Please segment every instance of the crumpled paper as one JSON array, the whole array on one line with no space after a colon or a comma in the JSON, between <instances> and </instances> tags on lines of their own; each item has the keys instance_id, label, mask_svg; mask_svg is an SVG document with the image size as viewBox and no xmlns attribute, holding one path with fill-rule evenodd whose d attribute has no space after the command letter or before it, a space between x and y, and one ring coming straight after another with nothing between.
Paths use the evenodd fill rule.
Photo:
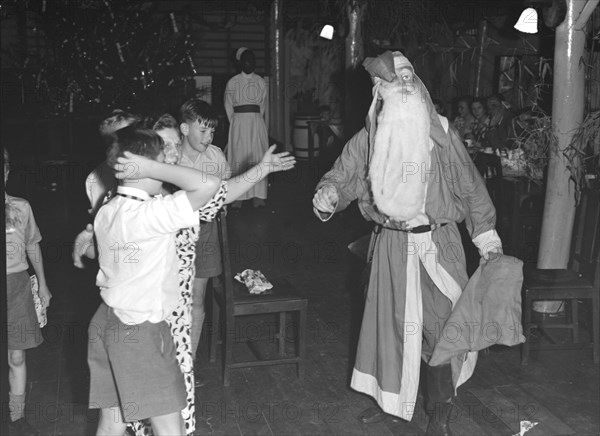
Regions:
<instances>
[{"instance_id":1,"label":"crumpled paper","mask_svg":"<svg viewBox=\"0 0 600 436\"><path fill-rule=\"evenodd\" d=\"M530 430L538 424L538 422L524 421L520 421L520 432L513 435L514 436L524 436L526 432Z\"/></svg>"},{"instance_id":2,"label":"crumpled paper","mask_svg":"<svg viewBox=\"0 0 600 436\"><path fill-rule=\"evenodd\" d=\"M251 294L260 294L274 287L266 278L260 270L246 269L240 273L236 274L234 278L238 281L245 284Z\"/></svg>"}]
</instances>

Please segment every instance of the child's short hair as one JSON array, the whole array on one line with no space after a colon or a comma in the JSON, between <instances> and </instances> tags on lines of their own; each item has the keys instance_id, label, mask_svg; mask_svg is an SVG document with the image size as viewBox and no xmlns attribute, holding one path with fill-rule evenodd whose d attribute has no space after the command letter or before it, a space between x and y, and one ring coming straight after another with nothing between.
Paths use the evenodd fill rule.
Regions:
<instances>
[{"instance_id":1,"label":"child's short hair","mask_svg":"<svg viewBox=\"0 0 600 436\"><path fill-rule=\"evenodd\" d=\"M156 120L152 126L152 130L157 131L169 128L172 128L178 131L179 130L179 126L176 119L172 115L165 113Z\"/></svg>"},{"instance_id":2,"label":"child's short hair","mask_svg":"<svg viewBox=\"0 0 600 436\"><path fill-rule=\"evenodd\" d=\"M114 109L111 115L102 120L99 126L99 131L101 135L109 135L124 127L141 122L141 117L137 115L129 113L119 109Z\"/></svg>"},{"instance_id":3,"label":"child's short hair","mask_svg":"<svg viewBox=\"0 0 600 436\"><path fill-rule=\"evenodd\" d=\"M211 128L215 128L218 123L218 117L216 113L208 103L200 99L194 98L185 102L180 108L181 118L182 122L193 122L197 121L202 125Z\"/></svg>"},{"instance_id":4,"label":"child's short hair","mask_svg":"<svg viewBox=\"0 0 600 436\"><path fill-rule=\"evenodd\" d=\"M107 153L107 163L109 167L114 167L118 157L123 156L126 151L130 152L134 154L147 157L156 160L159 154L163 151L164 143L161 137L154 130L137 128L134 126L129 126L118 130L114 135L114 139Z\"/></svg>"}]
</instances>

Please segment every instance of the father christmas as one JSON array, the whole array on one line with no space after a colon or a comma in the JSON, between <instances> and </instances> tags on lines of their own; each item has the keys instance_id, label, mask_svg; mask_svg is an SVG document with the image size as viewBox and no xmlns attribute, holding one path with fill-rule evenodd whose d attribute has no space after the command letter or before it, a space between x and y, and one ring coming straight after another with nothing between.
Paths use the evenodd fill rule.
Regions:
<instances>
[{"instance_id":1,"label":"father christmas","mask_svg":"<svg viewBox=\"0 0 600 436\"><path fill-rule=\"evenodd\" d=\"M495 229L496 213L485 186L456 132L448 126L447 119L437 114L427 89L416 75L410 62L399 52L387 52L376 58L369 58L363 63L373 80L373 99L364 128L351 138L330 171L320 180L313 201L315 213L324 222L356 200L363 216L376 224L371 238L372 262L364 313L351 385L353 389L372 396L384 412L410 421L413 416L418 389L421 361L426 365L424 390L427 410L430 418L427 434L450 434L449 421L455 390L473 374L477 358L476 352L463 353L437 366L428 366L434 347L439 342L444 325L468 280L464 251L457 224L464 220L474 243L486 260L492 252L501 252L501 242Z\"/></svg>"}]
</instances>

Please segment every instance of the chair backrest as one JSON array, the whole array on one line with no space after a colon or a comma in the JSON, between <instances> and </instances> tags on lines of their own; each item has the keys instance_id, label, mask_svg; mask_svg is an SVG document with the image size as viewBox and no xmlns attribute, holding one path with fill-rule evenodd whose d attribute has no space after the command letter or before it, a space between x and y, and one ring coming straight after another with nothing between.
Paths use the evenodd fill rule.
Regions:
<instances>
[{"instance_id":1,"label":"chair backrest","mask_svg":"<svg viewBox=\"0 0 600 436\"><path fill-rule=\"evenodd\" d=\"M600 195L600 191L596 190L583 190L580 203L577 209L573 234L572 245L571 268L579 273L584 277L596 282L600 273L598 266L600 259Z\"/></svg>"},{"instance_id":2,"label":"chair backrest","mask_svg":"<svg viewBox=\"0 0 600 436\"><path fill-rule=\"evenodd\" d=\"M220 247L222 267L222 279L221 277L222 292L221 299L224 299L226 311L227 316L233 316L233 286L234 286L231 269L230 252L228 237L226 214L223 209L222 209L216 217Z\"/></svg>"}]
</instances>

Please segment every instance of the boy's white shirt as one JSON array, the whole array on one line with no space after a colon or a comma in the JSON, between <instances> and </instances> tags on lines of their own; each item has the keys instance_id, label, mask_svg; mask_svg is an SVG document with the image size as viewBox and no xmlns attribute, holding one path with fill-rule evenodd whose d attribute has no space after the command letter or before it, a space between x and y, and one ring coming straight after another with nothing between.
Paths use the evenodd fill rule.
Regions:
<instances>
[{"instance_id":1,"label":"boy's white shirt","mask_svg":"<svg viewBox=\"0 0 600 436\"><path fill-rule=\"evenodd\" d=\"M142 201L118 195L107 203L99 210L94 223L100 268L96 283L101 289L101 295L105 303L112 308L121 321L128 324L139 324L147 321L156 323L165 319L177 305L179 297L178 266L175 243L175 234L180 229L198 225L198 213L193 210L185 191L179 191L172 195L152 197L146 192L132 187L118 186L117 194L139 197Z\"/></svg>"}]
</instances>

